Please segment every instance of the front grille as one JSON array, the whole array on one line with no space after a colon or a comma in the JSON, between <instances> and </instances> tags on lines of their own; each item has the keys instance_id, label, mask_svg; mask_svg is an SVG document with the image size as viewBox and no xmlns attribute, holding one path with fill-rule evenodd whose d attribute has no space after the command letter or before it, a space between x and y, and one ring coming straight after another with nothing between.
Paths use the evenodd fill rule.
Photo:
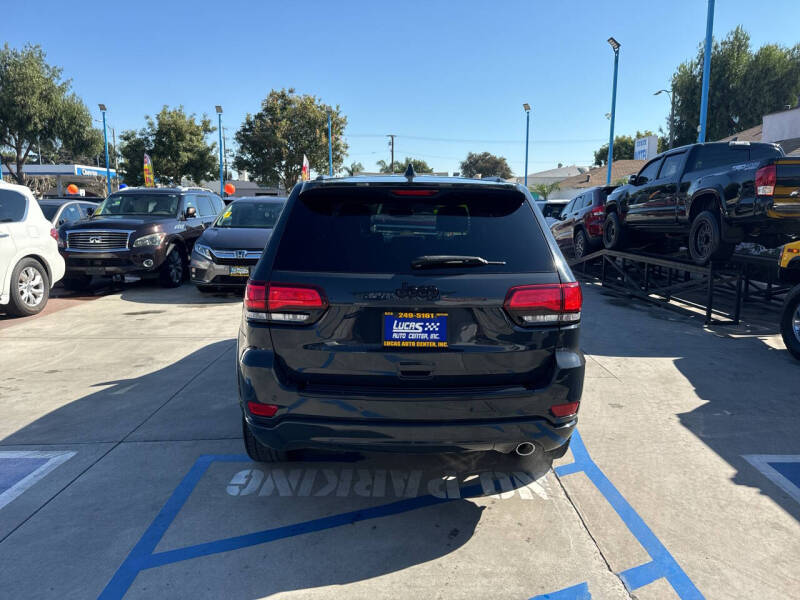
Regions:
<instances>
[{"instance_id":1,"label":"front grille","mask_svg":"<svg viewBox=\"0 0 800 600\"><path fill-rule=\"evenodd\" d=\"M79 231L69 231L67 234L67 246L69 249L102 252L122 250L127 250L130 232L109 230L104 231L98 230L83 230Z\"/></svg>"}]
</instances>

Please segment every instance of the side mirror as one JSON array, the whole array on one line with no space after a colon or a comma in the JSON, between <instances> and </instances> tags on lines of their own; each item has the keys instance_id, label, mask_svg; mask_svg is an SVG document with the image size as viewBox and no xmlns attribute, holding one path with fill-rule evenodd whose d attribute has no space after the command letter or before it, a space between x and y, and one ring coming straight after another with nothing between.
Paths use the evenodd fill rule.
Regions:
<instances>
[{"instance_id":1,"label":"side mirror","mask_svg":"<svg viewBox=\"0 0 800 600\"><path fill-rule=\"evenodd\" d=\"M87 216L91 216L94 214L95 210L94 208L88 207L84 210L86 210Z\"/></svg>"},{"instance_id":2,"label":"side mirror","mask_svg":"<svg viewBox=\"0 0 800 600\"><path fill-rule=\"evenodd\" d=\"M59 227L63 225L66 222L64 218L60 218L57 224Z\"/></svg>"},{"instance_id":3,"label":"side mirror","mask_svg":"<svg viewBox=\"0 0 800 600\"><path fill-rule=\"evenodd\" d=\"M637 185L637 174L631 174L628 179L628 183L632 185Z\"/></svg>"},{"instance_id":4,"label":"side mirror","mask_svg":"<svg viewBox=\"0 0 800 600\"><path fill-rule=\"evenodd\" d=\"M185 216L187 219L196 217L196 208L192 206L190 206L186 208L185 212Z\"/></svg>"}]
</instances>

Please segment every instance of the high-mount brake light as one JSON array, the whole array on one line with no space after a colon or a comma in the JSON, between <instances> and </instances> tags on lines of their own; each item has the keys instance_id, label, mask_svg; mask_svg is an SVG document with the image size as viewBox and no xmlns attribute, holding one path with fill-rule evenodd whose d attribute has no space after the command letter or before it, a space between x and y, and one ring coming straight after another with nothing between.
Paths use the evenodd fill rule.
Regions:
<instances>
[{"instance_id":1,"label":"high-mount brake light","mask_svg":"<svg viewBox=\"0 0 800 600\"><path fill-rule=\"evenodd\" d=\"M520 325L527 325L565 323L579 322L582 303L582 295L580 286L576 281L562 284L538 284L513 287L509 290L504 303L504 308Z\"/></svg>"},{"instance_id":2,"label":"high-mount brake light","mask_svg":"<svg viewBox=\"0 0 800 600\"><path fill-rule=\"evenodd\" d=\"M421 189L396 189L391 191L393 194L399 196L414 196L418 197L427 196L433 196L437 194L439 190Z\"/></svg>"},{"instance_id":3,"label":"high-mount brake light","mask_svg":"<svg viewBox=\"0 0 800 600\"><path fill-rule=\"evenodd\" d=\"M772 164L773 165L768 165L757 170L755 179L757 196L772 196L776 185L777 173L776 165Z\"/></svg>"}]
</instances>

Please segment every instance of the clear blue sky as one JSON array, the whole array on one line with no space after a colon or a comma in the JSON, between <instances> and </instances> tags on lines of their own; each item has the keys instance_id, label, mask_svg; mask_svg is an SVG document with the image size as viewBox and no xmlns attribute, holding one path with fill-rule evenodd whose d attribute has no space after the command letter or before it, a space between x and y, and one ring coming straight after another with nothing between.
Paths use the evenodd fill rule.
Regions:
<instances>
[{"instance_id":1,"label":"clear blue sky","mask_svg":"<svg viewBox=\"0 0 800 600\"><path fill-rule=\"evenodd\" d=\"M223 104L229 136L272 88L292 87L340 106L348 118L349 157L374 170L375 161L388 158L387 133L397 133L396 156L421 157L437 170L454 171L468 151L488 151L506 156L515 174L522 174L524 158L524 101L533 105L530 172L555 167L557 162L590 164L593 151L607 140L614 53L605 40L613 34L622 44L617 111L617 134L663 126L670 107L665 95L654 97L653 92L668 85L669 77L680 62L694 56L705 32L706 0L641 1L537 0L505 2L315 2L204 2L196 0L149 2L32 1L17 3L0 16L0 38L16 48L27 42L42 44L51 63L61 66L96 117L98 101L109 105L109 120L118 130L142 127L145 114L155 114L163 104L184 105L189 112L214 114L214 104ZM715 36L721 37L737 25L744 25L756 47L766 43L794 44L800 42L800 0L716 0Z\"/></svg>"}]
</instances>

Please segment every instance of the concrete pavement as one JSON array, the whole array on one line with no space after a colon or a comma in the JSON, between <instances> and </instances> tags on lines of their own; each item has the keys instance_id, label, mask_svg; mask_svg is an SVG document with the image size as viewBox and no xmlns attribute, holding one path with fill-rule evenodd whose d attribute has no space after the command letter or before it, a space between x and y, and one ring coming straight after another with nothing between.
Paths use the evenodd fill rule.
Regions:
<instances>
[{"instance_id":1,"label":"concrete pavement","mask_svg":"<svg viewBox=\"0 0 800 600\"><path fill-rule=\"evenodd\" d=\"M800 555L800 505L742 455L798 455L799 369L772 334L740 337L703 329L701 321L611 296L587 284L582 339L588 362L578 444L553 469L540 457L353 455L305 453L298 462L270 466L254 464L243 455L233 365L241 298L201 295L188 285L175 290L137 286L33 319L5 323L0 335L0 589L13 598L353 597L529 598L560 591L565 598L645 598L789 598L798 587L796 563ZM23 491L3 505L3 489ZM25 484L25 468L38 475ZM48 461L64 461L47 471Z\"/></svg>"}]
</instances>

